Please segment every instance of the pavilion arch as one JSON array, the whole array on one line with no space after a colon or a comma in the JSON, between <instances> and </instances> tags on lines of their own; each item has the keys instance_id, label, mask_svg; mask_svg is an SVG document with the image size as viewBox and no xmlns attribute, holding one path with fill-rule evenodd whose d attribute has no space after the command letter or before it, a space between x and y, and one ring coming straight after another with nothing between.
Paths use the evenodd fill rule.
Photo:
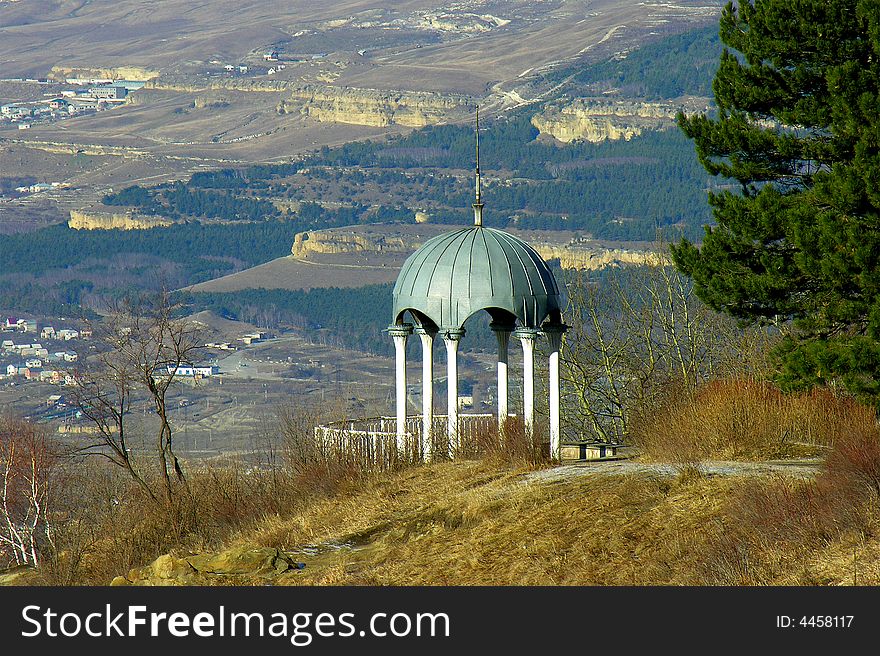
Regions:
<instances>
[{"instance_id":1,"label":"pavilion arch","mask_svg":"<svg viewBox=\"0 0 880 656\"><path fill-rule=\"evenodd\" d=\"M551 456L559 457L559 350L565 327L561 319L561 296L554 275L539 254L523 240L501 230L483 227L480 220L474 226L439 235L429 240L406 260L397 279L393 292L393 323L386 331L394 338L396 350L397 408L398 441L402 444L406 433L406 371L405 352L408 335L418 334L422 344L422 453L430 458L434 414L433 401L433 340L439 335L444 342L447 358L447 433L449 454L454 455L458 445L458 376L457 357L458 343L465 335L464 324L469 318L482 311L487 312L498 343L497 387L497 422L501 428L509 415L508 390L508 346L511 335L520 340L523 350L523 420L528 433L534 430L534 344L541 335L550 341L550 426ZM406 322L408 312L413 323Z\"/></svg>"}]
</instances>

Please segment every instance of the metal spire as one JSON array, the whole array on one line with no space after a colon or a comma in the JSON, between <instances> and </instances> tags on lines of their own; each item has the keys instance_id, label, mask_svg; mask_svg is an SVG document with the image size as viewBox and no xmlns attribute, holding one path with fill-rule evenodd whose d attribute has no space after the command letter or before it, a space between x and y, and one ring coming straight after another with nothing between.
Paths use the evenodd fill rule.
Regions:
<instances>
[{"instance_id":1,"label":"metal spire","mask_svg":"<svg viewBox=\"0 0 880 656\"><path fill-rule=\"evenodd\" d=\"M475 190L475 203L473 204L474 212L474 222L475 226L482 227L482 216L483 204L481 200L481 185L479 159L479 109L477 105L476 114L476 167Z\"/></svg>"}]
</instances>

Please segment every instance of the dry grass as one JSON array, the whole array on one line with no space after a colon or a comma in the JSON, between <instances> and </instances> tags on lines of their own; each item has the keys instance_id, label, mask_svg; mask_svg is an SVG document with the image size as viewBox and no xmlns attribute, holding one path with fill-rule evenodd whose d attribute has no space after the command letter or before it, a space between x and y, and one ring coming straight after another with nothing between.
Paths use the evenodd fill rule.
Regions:
<instances>
[{"instance_id":1,"label":"dry grass","mask_svg":"<svg viewBox=\"0 0 880 656\"><path fill-rule=\"evenodd\" d=\"M686 464L706 459L752 460L821 455L838 437L877 429L874 410L851 399L839 397L827 390L814 390L805 394L785 395L769 383L747 379L728 379L710 382L692 394L670 389L660 406L634 422L632 437L648 459Z\"/></svg>"},{"instance_id":2,"label":"dry grass","mask_svg":"<svg viewBox=\"0 0 880 656\"><path fill-rule=\"evenodd\" d=\"M102 584L167 552L183 555L245 545L275 547L308 564L306 568L277 575L273 583L291 585L767 585L880 584L880 431L865 407L821 393L786 398L768 386L746 381L726 381L699 390L695 406L668 404L653 422L671 436L677 419L686 446L699 445L694 457L779 455L787 443L825 444L826 463L816 478L709 476L680 459L679 475L645 474L618 475L595 473L550 481L527 474L543 464L534 456L536 446L511 429L504 449L493 435L486 436L482 459L451 461L372 474L301 458L296 469L270 472L229 465L192 473L188 489L172 512L148 506L133 487L109 473L103 478L91 470L78 489L76 498L91 500L63 540L64 552L44 567L39 583ZM235 584L266 584L266 579L242 577ZM704 436L709 429L719 434L706 447Z\"/></svg>"},{"instance_id":3,"label":"dry grass","mask_svg":"<svg viewBox=\"0 0 880 656\"><path fill-rule=\"evenodd\" d=\"M168 551L181 555L245 545L277 547L307 564L306 569L279 575L273 582L288 585L584 585L849 584L855 568L858 584L880 584L878 495L849 467L827 469L814 481L703 476L689 469L677 477L654 475L588 475L552 483L526 479L527 469L474 460L439 463L338 484L304 497L273 497L269 489L250 489L250 501L241 499L244 482L203 482L198 521L191 517L185 534L175 533L158 513L137 513L129 500L114 524L100 517L101 538L87 549L76 583L104 584ZM241 577L235 584L266 584L264 579Z\"/></svg>"},{"instance_id":4,"label":"dry grass","mask_svg":"<svg viewBox=\"0 0 880 656\"><path fill-rule=\"evenodd\" d=\"M719 512L724 500L736 485L735 480L641 477L587 477L557 484L524 484L516 471L500 472L485 463L444 463L397 474L351 497L328 500L291 519L272 518L246 539L266 545L295 551L305 545L317 546L317 555L301 557L309 564L305 571L283 576L280 582L292 584L445 585L601 585L700 584L692 564L705 538L704 526Z\"/></svg>"}]
</instances>

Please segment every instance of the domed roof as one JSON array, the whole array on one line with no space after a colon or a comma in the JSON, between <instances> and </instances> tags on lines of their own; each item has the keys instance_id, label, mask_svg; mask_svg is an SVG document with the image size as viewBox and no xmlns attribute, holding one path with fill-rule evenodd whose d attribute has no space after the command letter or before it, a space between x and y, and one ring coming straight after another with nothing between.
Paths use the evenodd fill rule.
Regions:
<instances>
[{"instance_id":1,"label":"domed roof","mask_svg":"<svg viewBox=\"0 0 880 656\"><path fill-rule=\"evenodd\" d=\"M544 319L560 311L560 294L555 278L547 265L534 249L522 240L504 231L478 225L439 235L429 240L404 262L393 291L394 321L400 320L402 313L411 310L444 329L459 329L474 312L487 309L498 319L516 317L523 327L538 327Z\"/></svg>"}]
</instances>

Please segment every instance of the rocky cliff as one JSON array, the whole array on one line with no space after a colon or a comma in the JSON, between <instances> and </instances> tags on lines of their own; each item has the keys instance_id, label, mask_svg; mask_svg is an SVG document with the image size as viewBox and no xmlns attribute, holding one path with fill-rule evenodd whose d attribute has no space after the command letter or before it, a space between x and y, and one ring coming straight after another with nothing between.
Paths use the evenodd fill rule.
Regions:
<instances>
[{"instance_id":1,"label":"rocky cliff","mask_svg":"<svg viewBox=\"0 0 880 656\"><path fill-rule=\"evenodd\" d=\"M577 98L565 104L556 104L545 107L543 111L533 116L530 122L543 134L550 135L562 142L585 141L596 143L607 140L630 139L645 131L667 129L674 126L674 118L679 110L688 114L705 111L709 108L709 100L704 98L682 98L674 101L654 102L641 102L625 100L610 100L602 98Z\"/></svg>"},{"instance_id":2,"label":"rocky cliff","mask_svg":"<svg viewBox=\"0 0 880 656\"><path fill-rule=\"evenodd\" d=\"M151 228L172 225L173 221L163 217L151 216L127 212L115 213L90 210L71 210L68 225L71 229L88 230L98 230L121 229L126 230Z\"/></svg>"},{"instance_id":3,"label":"rocky cliff","mask_svg":"<svg viewBox=\"0 0 880 656\"><path fill-rule=\"evenodd\" d=\"M9 143L21 144L27 147L52 153L68 154L72 155L81 154L96 156L117 156L132 159L150 159L155 157L146 151L138 148L97 144L69 142L58 142L34 140L9 139Z\"/></svg>"},{"instance_id":4,"label":"rocky cliff","mask_svg":"<svg viewBox=\"0 0 880 656\"><path fill-rule=\"evenodd\" d=\"M225 90L249 92L283 92L295 88L293 84L287 80L265 79L254 80L245 78L226 78L209 80L187 76L164 76L146 83L144 88L149 89L184 92L199 92L211 90Z\"/></svg>"},{"instance_id":5,"label":"rocky cliff","mask_svg":"<svg viewBox=\"0 0 880 656\"><path fill-rule=\"evenodd\" d=\"M394 124L410 127L420 127L465 118L470 112L468 99L463 96L426 92L410 92L338 87L327 85L304 85L292 89L290 97L277 105L279 113L300 113L320 121L337 122L376 127L382 127Z\"/></svg>"},{"instance_id":6,"label":"rocky cliff","mask_svg":"<svg viewBox=\"0 0 880 656\"><path fill-rule=\"evenodd\" d=\"M149 70L141 67L125 66L109 68L99 68L56 65L52 67L47 77L54 80L63 81L70 78L87 79L102 79L144 81L153 79L159 76L159 71Z\"/></svg>"},{"instance_id":7,"label":"rocky cliff","mask_svg":"<svg viewBox=\"0 0 880 656\"><path fill-rule=\"evenodd\" d=\"M290 251L295 258L308 260L318 255L368 252L409 254L415 251L429 238L439 233L409 232L404 228L396 229L388 225L390 232L384 233L376 230L364 231L344 228L312 231L296 234ZM655 265L659 263L659 255L650 251L617 247L608 247L592 240L574 239L568 242L552 242L540 239L529 240L529 244L546 260L558 259L563 269L596 270L612 266L643 264Z\"/></svg>"},{"instance_id":8,"label":"rocky cliff","mask_svg":"<svg viewBox=\"0 0 880 656\"><path fill-rule=\"evenodd\" d=\"M424 240L416 235L396 234L398 235L368 234L343 230L335 230L311 231L296 234L291 250L293 256L302 259L306 259L317 254L332 254L365 252L388 253L408 253L418 248Z\"/></svg>"}]
</instances>

